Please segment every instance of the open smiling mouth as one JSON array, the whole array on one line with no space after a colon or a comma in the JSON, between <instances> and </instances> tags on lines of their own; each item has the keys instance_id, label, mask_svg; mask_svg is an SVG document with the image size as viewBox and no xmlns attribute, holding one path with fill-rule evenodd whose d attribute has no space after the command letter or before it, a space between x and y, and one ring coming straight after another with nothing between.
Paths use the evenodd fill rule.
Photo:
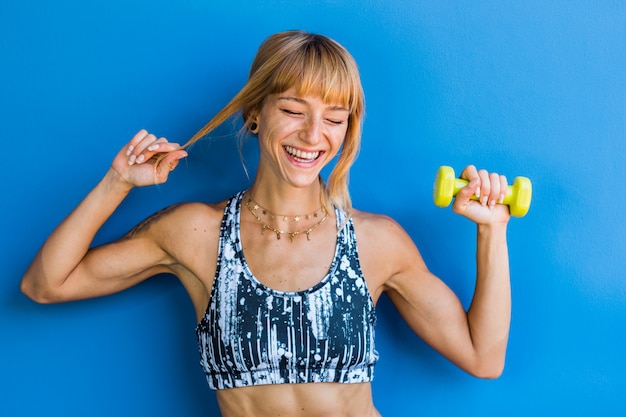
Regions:
<instances>
[{"instance_id":1,"label":"open smiling mouth","mask_svg":"<svg viewBox=\"0 0 626 417\"><path fill-rule=\"evenodd\" d=\"M295 160L301 162L306 163L315 161L319 157L321 153L320 151L312 152L307 152L299 150L287 145L283 147L287 153Z\"/></svg>"}]
</instances>

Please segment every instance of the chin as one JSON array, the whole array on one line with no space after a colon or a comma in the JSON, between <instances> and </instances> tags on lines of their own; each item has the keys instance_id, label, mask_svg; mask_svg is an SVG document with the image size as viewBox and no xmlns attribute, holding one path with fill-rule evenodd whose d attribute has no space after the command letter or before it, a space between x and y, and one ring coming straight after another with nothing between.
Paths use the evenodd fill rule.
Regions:
<instances>
[{"instance_id":1,"label":"chin","mask_svg":"<svg viewBox=\"0 0 626 417\"><path fill-rule=\"evenodd\" d=\"M287 182L292 186L296 188L307 188L313 185L318 185L319 172L318 172L314 174L301 175L291 176L286 176Z\"/></svg>"}]
</instances>

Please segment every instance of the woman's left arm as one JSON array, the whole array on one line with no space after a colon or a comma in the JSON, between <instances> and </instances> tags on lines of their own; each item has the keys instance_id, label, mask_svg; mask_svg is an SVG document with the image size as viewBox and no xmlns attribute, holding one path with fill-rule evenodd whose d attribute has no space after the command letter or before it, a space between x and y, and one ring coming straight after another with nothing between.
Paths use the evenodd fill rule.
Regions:
<instances>
[{"instance_id":1,"label":"woman's left arm","mask_svg":"<svg viewBox=\"0 0 626 417\"><path fill-rule=\"evenodd\" d=\"M501 190L506 190L506 177L479 171L470 165L460 175L470 183L458 193L453 207L454 211L477 223L476 284L473 298L469 308L466 312L456 294L441 280L429 271L410 237L394 221L378 219L372 231L388 230L385 234L378 233L373 251L380 258L381 250L389 260L383 270L375 267L378 276L386 277L380 288L386 292L404 319L414 331L436 350L470 374L484 378L496 378L502 373L507 346L511 311L511 302L506 227L510 216L507 207L495 203L503 198ZM480 201L470 200L472 195L478 196ZM388 224L386 228L380 225L384 222Z\"/></svg>"},{"instance_id":2,"label":"woman's left arm","mask_svg":"<svg viewBox=\"0 0 626 417\"><path fill-rule=\"evenodd\" d=\"M477 235L477 271L476 284L471 304L467 312L467 319L473 347L477 356L486 360L478 362L487 366L485 376L491 378L499 376L503 371L510 324L511 310L511 297L507 246L505 226L491 226L479 225Z\"/></svg>"},{"instance_id":3,"label":"woman's left arm","mask_svg":"<svg viewBox=\"0 0 626 417\"><path fill-rule=\"evenodd\" d=\"M477 223L476 284L473 298L467 313L468 324L473 346L478 355L487 358L490 370L492 363L496 365L495 370L488 373L498 377L503 371L510 325L511 307L510 274L506 230L510 215L508 207L497 203L503 201L507 188L506 177L483 170L479 171L471 165L462 170L461 177L469 181L468 185L457 194L453 208L455 212ZM470 200L474 194L479 201Z\"/></svg>"}]
</instances>

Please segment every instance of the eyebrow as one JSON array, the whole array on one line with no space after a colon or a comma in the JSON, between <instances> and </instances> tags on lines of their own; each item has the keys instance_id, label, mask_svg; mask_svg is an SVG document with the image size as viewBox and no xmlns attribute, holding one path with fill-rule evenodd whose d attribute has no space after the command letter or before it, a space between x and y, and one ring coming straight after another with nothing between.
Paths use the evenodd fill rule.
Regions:
<instances>
[{"instance_id":1,"label":"eyebrow","mask_svg":"<svg viewBox=\"0 0 626 417\"><path fill-rule=\"evenodd\" d=\"M294 101L301 104L306 105L307 101L301 98L293 96L279 96L276 100ZM336 111L345 111L349 112L349 109L346 108L342 106L337 105L327 106L327 110Z\"/></svg>"}]
</instances>

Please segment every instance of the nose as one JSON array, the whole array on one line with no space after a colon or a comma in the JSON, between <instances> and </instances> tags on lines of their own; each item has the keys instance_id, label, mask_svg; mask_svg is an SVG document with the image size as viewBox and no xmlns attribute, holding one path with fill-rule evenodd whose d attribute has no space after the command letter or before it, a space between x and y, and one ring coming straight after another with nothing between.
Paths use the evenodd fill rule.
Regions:
<instances>
[{"instance_id":1,"label":"nose","mask_svg":"<svg viewBox=\"0 0 626 417\"><path fill-rule=\"evenodd\" d=\"M321 141L322 137L322 133L321 128L322 128L321 121L317 120L314 118L308 118L306 121L300 134L300 139L307 143L312 145L317 144Z\"/></svg>"}]
</instances>

